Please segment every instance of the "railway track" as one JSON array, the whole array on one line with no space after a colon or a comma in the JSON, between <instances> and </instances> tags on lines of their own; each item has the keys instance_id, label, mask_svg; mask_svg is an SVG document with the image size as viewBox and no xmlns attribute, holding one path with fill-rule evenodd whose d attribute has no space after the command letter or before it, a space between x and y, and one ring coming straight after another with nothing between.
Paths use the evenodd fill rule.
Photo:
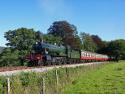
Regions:
<instances>
[{"instance_id":1,"label":"railway track","mask_svg":"<svg viewBox=\"0 0 125 94\"><path fill-rule=\"evenodd\" d=\"M87 63L75 64L71 64L61 65L47 66L32 67L21 66L19 67L1 67L0 70L0 76L9 76L18 74L22 72L46 72L55 68L59 68L72 67L83 66L87 66L95 64L102 64L107 62L90 62L92 63Z\"/></svg>"}]
</instances>

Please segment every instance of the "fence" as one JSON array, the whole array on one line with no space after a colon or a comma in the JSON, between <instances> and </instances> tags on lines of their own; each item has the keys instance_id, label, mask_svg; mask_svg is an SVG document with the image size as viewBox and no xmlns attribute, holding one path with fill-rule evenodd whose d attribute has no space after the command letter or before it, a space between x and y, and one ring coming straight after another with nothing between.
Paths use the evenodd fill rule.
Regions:
<instances>
[{"instance_id":1,"label":"fence","mask_svg":"<svg viewBox=\"0 0 125 94\"><path fill-rule=\"evenodd\" d=\"M76 77L80 77L78 76L84 73L87 73L87 70L92 70L96 68L96 69L101 67L99 66L101 65L90 65L92 66L83 67L85 66L73 68L67 68L55 69L51 71L49 71L45 73L21 73L20 75L12 76L8 78L4 77L0 77L0 94L60 94L61 89L68 84L73 84L76 78Z\"/></svg>"}]
</instances>

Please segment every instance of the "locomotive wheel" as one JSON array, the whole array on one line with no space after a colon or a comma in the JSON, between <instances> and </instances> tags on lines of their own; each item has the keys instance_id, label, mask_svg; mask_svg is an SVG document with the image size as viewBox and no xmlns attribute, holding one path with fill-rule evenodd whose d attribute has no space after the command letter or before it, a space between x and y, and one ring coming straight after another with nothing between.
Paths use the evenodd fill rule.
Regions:
<instances>
[{"instance_id":1,"label":"locomotive wheel","mask_svg":"<svg viewBox=\"0 0 125 94\"><path fill-rule=\"evenodd\" d=\"M36 61L29 61L28 64L29 67L36 66L37 66L38 62Z\"/></svg>"},{"instance_id":2,"label":"locomotive wheel","mask_svg":"<svg viewBox=\"0 0 125 94\"><path fill-rule=\"evenodd\" d=\"M43 66L44 64L45 63L41 60L38 60L38 66Z\"/></svg>"}]
</instances>

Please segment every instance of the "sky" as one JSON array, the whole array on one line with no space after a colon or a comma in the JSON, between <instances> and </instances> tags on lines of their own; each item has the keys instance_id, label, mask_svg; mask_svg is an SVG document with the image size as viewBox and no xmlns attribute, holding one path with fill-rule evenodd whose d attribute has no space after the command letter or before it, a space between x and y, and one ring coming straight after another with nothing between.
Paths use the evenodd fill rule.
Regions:
<instances>
[{"instance_id":1,"label":"sky","mask_svg":"<svg viewBox=\"0 0 125 94\"><path fill-rule=\"evenodd\" d=\"M12 30L23 27L29 28L33 28L35 30L39 30L47 34L47 30L54 21L60 21L65 20L72 24L74 24L77 28L78 33L83 32L100 36L102 39L108 41L116 39L125 39L125 0L0 0L0 46L5 46L5 43L7 43L6 39L4 37L4 33L8 31L8 30Z\"/></svg>"}]
</instances>

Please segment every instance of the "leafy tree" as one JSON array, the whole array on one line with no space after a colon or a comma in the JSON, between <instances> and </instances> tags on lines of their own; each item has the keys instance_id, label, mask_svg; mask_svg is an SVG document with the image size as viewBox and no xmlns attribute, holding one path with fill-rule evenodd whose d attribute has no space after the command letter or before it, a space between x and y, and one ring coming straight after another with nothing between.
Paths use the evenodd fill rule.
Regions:
<instances>
[{"instance_id":1,"label":"leafy tree","mask_svg":"<svg viewBox=\"0 0 125 94\"><path fill-rule=\"evenodd\" d=\"M105 43L103 42L101 38L97 35L91 35L92 38L94 42L97 46L97 50L99 50L105 47L106 47Z\"/></svg>"},{"instance_id":2,"label":"leafy tree","mask_svg":"<svg viewBox=\"0 0 125 94\"><path fill-rule=\"evenodd\" d=\"M103 54L108 54L108 49L107 48L110 42L108 41L102 41L104 45L105 46L97 50L98 53Z\"/></svg>"},{"instance_id":3,"label":"leafy tree","mask_svg":"<svg viewBox=\"0 0 125 94\"><path fill-rule=\"evenodd\" d=\"M1 47L0 45L0 55L2 53L5 48L6 47Z\"/></svg>"},{"instance_id":4,"label":"leafy tree","mask_svg":"<svg viewBox=\"0 0 125 94\"><path fill-rule=\"evenodd\" d=\"M82 45L82 49L89 51L95 52L97 48L97 47L92 38L89 34L83 32L79 35L81 36Z\"/></svg>"},{"instance_id":5,"label":"leafy tree","mask_svg":"<svg viewBox=\"0 0 125 94\"><path fill-rule=\"evenodd\" d=\"M7 39L8 43L5 45L21 50L27 50L31 49L32 45L35 43L36 39L35 33L36 33L33 29L21 28L14 30L9 30L9 31L5 33L5 38Z\"/></svg>"},{"instance_id":6,"label":"leafy tree","mask_svg":"<svg viewBox=\"0 0 125 94\"><path fill-rule=\"evenodd\" d=\"M65 45L69 45L73 48L77 48L76 47L75 45L79 45L80 44L76 44L80 42L78 38L78 35L76 34L78 34L76 26L75 26L71 24L66 21L57 21L53 23L48 30L48 34L52 34L52 35L61 37L63 42Z\"/></svg>"},{"instance_id":7,"label":"leafy tree","mask_svg":"<svg viewBox=\"0 0 125 94\"><path fill-rule=\"evenodd\" d=\"M106 50L108 49L106 49L108 45L108 42L107 41L103 41L98 35L91 35L92 38L94 43L97 45L97 50L95 51L102 54L106 54Z\"/></svg>"},{"instance_id":8,"label":"leafy tree","mask_svg":"<svg viewBox=\"0 0 125 94\"><path fill-rule=\"evenodd\" d=\"M62 44L62 38L58 36L59 37L56 37L50 34L44 34L43 36L43 40L51 44L56 44L54 43L61 44Z\"/></svg>"},{"instance_id":9,"label":"leafy tree","mask_svg":"<svg viewBox=\"0 0 125 94\"><path fill-rule=\"evenodd\" d=\"M11 48L8 48L4 49L4 50L0 56L0 66L9 66L20 65L19 62L18 53L20 52L17 50L12 50Z\"/></svg>"},{"instance_id":10,"label":"leafy tree","mask_svg":"<svg viewBox=\"0 0 125 94\"><path fill-rule=\"evenodd\" d=\"M74 41L76 41L72 43L74 43L73 46L75 48L81 49L82 46L80 37L77 35L76 37L75 35Z\"/></svg>"},{"instance_id":11,"label":"leafy tree","mask_svg":"<svg viewBox=\"0 0 125 94\"><path fill-rule=\"evenodd\" d=\"M31 52L32 46L36 41L41 41L43 36L42 37L42 33L39 31L37 31L37 32L32 29L22 28L18 28L20 29L13 30L9 30L9 31L5 33L5 38L6 38L8 42L9 43L5 44L11 48L6 49L2 54L1 58L1 62L2 62L6 63L2 65L8 64L6 65L12 65L12 64L8 63L10 62L13 62L13 64L14 65L18 65L19 62L21 66L22 64L23 66L24 61L24 57ZM16 61L17 63L14 62ZM10 54L10 58L9 56Z\"/></svg>"},{"instance_id":12,"label":"leafy tree","mask_svg":"<svg viewBox=\"0 0 125 94\"><path fill-rule=\"evenodd\" d=\"M67 37L69 35L74 35L74 37L77 33L77 30L75 26L71 24L66 21L55 21L50 27L48 30L48 33L51 34L56 35L54 36L59 36L63 38Z\"/></svg>"},{"instance_id":13,"label":"leafy tree","mask_svg":"<svg viewBox=\"0 0 125 94\"><path fill-rule=\"evenodd\" d=\"M35 37L36 41L43 41L43 33L39 31L38 30L35 34Z\"/></svg>"},{"instance_id":14,"label":"leafy tree","mask_svg":"<svg viewBox=\"0 0 125 94\"><path fill-rule=\"evenodd\" d=\"M114 56L116 59L125 55L125 40L121 39L117 40L115 40L110 42L107 48L107 54L111 56Z\"/></svg>"}]
</instances>

